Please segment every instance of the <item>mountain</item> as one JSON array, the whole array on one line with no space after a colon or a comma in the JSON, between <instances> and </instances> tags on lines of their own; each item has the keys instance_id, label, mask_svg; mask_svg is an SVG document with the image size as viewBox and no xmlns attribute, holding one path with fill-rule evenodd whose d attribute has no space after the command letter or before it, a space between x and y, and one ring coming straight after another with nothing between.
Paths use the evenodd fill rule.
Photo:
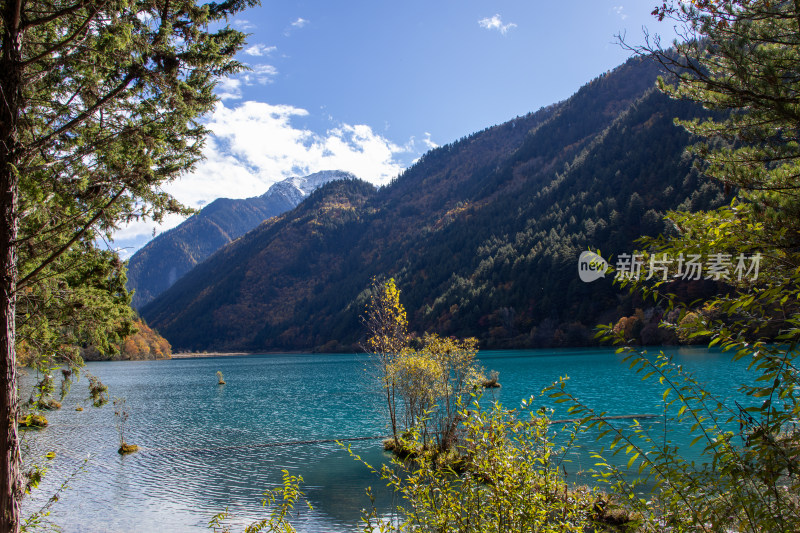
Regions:
<instances>
[{"instance_id":1,"label":"mountain","mask_svg":"<svg viewBox=\"0 0 800 533\"><path fill-rule=\"evenodd\" d=\"M132 304L137 310L159 295L187 272L214 252L252 229L265 220L294 208L315 189L332 180L354 178L352 174L341 171L322 171L303 177L291 177L274 184L261 196L244 199L219 198L178 226L158 236L130 258L128 268L128 289L135 291Z\"/></svg>"},{"instance_id":2,"label":"mountain","mask_svg":"<svg viewBox=\"0 0 800 533\"><path fill-rule=\"evenodd\" d=\"M707 112L692 103L668 99L653 87L660 68L650 60L635 58L584 86L569 99L431 151L389 185L376 191L364 182L351 180L323 185L295 209L268 221L215 254L142 310L142 315L178 349L261 350L351 349L364 336L360 320L372 275L395 277L413 331L478 337L485 348L581 345L591 343L591 327L632 314L653 318L660 310L637 311L643 304L614 286L608 278L585 284L578 278L577 257L589 247L613 254L634 251L637 236L665 231L661 216L669 208L694 209L718 206L727 199L719 186L703 180L683 150L692 141L684 130L674 125L673 118L703 117Z\"/></svg>"}]
</instances>

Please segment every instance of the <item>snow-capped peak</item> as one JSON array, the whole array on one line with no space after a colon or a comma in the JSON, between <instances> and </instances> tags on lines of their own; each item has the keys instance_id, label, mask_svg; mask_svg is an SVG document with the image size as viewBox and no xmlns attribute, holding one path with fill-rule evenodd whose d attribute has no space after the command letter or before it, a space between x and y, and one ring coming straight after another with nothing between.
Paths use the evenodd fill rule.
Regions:
<instances>
[{"instance_id":1,"label":"snow-capped peak","mask_svg":"<svg viewBox=\"0 0 800 533\"><path fill-rule=\"evenodd\" d=\"M343 179L352 179L356 177L351 173L339 170L325 170L302 177L298 176L288 178L276 183L267 191L266 195L280 194L292 199L297 203L307 196L316 189L328 182Z\"/></svg>"},{"instance_id":2,"label":"snow-capped peak","mask_svg":"<svg viewBox=\"0 0 800 533\"><path fill-rule=\"evenodd\" d=\"M297 177L289 178L295 186L306 195L309 194L319 187L331 181L343 179L352 179L356 177L351 173L339 170L327 170L314 173L304 177Z\"/></svg>"}]
</instances>

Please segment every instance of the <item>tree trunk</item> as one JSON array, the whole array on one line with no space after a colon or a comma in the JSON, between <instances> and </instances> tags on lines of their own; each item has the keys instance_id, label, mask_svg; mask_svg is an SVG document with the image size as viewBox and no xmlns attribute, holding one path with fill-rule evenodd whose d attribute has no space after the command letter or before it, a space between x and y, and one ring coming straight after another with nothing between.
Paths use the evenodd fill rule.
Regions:
<instances>
[{"instance_id":1,"label":"tree trunk","mask_svg":"<svg viewBox=\"0 0 800 533\"><path fill-rule=\"evenodd\" d=\"M16 273L14 243L16 225L13 216L15 200L15 180L7 180L6 172L2 172L0 178L0 207L2 211L0 218L0 297L0 372L2 376L0 395L0 420L8 429L0 434L0 474L2 481L0 496L0 532L18 532L20 524L20 462L19 445L17 437L17 414L18 408L15 352L15 298L14 289Z\"/></svg>"},{"instance_id":2,"label":"tree trunk","mask_svg":"<svg viewBox=\"0 0 800 533\"><path fill-rule=\"evenodd\" d=\"M18 128L22 98L22 65L21 0L9 0L3 4L2 52L0 56L0 380L0 423L7 428L0 432L0 533L17 533L20 528L20 504L21 494L19 445L17 431L18 402L17 393L15 339L15 314L17 271L16 243L18 228L18 210L17 206L19 165L23 156L18 135Z\"/></svg>"}]
</instances>

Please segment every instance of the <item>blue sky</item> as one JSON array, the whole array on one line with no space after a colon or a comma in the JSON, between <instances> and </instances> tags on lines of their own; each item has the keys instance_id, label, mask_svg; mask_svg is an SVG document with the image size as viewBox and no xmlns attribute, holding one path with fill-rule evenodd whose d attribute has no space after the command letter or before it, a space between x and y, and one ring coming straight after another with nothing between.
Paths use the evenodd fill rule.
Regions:
<instances>
[{"instance_id":1,"label":"blue sky","mask_svg":"<svg viewBox=\"0 0 800 533\"><path fill-rule=\"evenodd\" d=\"M214 134L206 145L206 160L191 174L165 187L181 201L198 208L218 197L246 197L262 194L271 184L287 177L328 169L344 169L376 184L386 183L429 149L569 97L584 83L625 61L631 55L617 44L615 35L623 32L631 43L643 41L643 26L671 41L673 30L650 16L656 0L634 4L603 0L505 0L501 1L451 0L405 1L327 0L282 1L262 0L262 6L239 14L229 24L251 35L239 59L253 70L223 81L217 88L221 101L207 121ZM116 243L127 257L156 233L180 223L175 216L159 226L141 221L117 232Z\"/></svg>"},{"instance_id":2,"label":"blue sky","mask_svg":"<svg viewBox=\"0 0 800 533\"><path fill-rule=\"evenodd\" d=\"M640 1L635 9L610 1L587 0L482 2L455 0L385 2L377 1L271 2L239 16L253 26L250 43L276 48L267 57L244 56L244 60L253 64L268 64L278 70L269 84L244 87L243 98L290 104L307 109L322 119L327 115L349 124L366 124L399 144L428 132L439 145L568 97L587 81L624 61L630 55L615 43L615 34L626 29L629 37L640 40L642 24L655 29L656 21L650 14L654 4ZM302 27L291 26L302 18Z\"/></svg>"}]
</instances>

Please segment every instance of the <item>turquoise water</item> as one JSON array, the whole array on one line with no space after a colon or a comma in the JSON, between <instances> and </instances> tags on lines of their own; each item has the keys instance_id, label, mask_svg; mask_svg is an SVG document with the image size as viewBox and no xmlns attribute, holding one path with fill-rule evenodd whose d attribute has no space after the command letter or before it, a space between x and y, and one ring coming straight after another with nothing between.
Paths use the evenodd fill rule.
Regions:
<instances>
[{"instance_id":1,"label":"turquoise water","mask_svg":"<svg viewBox=\"0 0 800 533\"><path fill-rule=\"evenodd\" d=\"M380 480L334 443L292 444L301 441L372 437L386 434L383 406L365 355L294 354L180 359L162 361L89 363L86 370L100 377L114 397L125 397L130 417L126 426L126 441L140 445L140 452L120 458L113 405L91 408L85 378L74 385L61 410L47 414L51 426L41 432L24 432L25 443L34 455L52 450L57 451L41 489L25 502L24 511L36 509L69 477L69 487L62 492L49 518L66 532L206 531L209 518L226 508L241 522L261 517L261 492L280 483L282 468L302 477L313 510L300 512L296 520L299 531L358 531L360 510L370 504L363 490L369 485L376 489L378 507L385 510L396 504ZM652 383L644 383L609 349L482 352L479 357L486 370L498 370L503 387L488 394L509 407L517 406L520 399L535 395L560 376L569 376L569 390L591 406L614 415L662 413L661 388ZM745 381L744 363L732 363L729 355L702 349L674 349L676 359L724 398L736 395L734 384ZM352 441L353 450L375 466L385 459L379 440ZM218 387L215 373L222 370L227 384ZM577 456L575 469L585 466ZM540 398L541 405L550 405L548 398ZM82 464L84 470L70 477Z\"/></svg>"}]
</instances>

